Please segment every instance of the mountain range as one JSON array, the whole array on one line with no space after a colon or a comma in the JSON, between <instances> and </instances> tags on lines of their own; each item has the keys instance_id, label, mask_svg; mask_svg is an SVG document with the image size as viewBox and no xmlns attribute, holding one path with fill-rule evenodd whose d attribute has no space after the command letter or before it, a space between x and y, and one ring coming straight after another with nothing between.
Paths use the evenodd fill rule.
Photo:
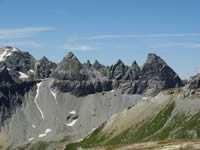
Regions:
<instances>
[{"instance_id":1,"label":"mountain range","mask_svg":"<svg viewBox=\"0 0 200 150\"><path fill-rule=\"evenodd\" d=\"M85 149L99 147L106 149L107 146L117 150L116 145L125 145L143 142L178 139L196 139L200 137L200 128L199 124L200 116L200 76L199 74L187 80L181 80L177 73L161 58L155 54L148 54L146 61L141 68L134 59L131 66L126 66L120 59L113 65L107 67L96 60L92 65L89 60L85 63L81 63L75 55L71 52L66 55L61 62L57 64L44 57L40 60L37 60L27 52L11 47L4 47L0 49L0 148L7 150L64 150Z\"/></svg>"}]
</instances>

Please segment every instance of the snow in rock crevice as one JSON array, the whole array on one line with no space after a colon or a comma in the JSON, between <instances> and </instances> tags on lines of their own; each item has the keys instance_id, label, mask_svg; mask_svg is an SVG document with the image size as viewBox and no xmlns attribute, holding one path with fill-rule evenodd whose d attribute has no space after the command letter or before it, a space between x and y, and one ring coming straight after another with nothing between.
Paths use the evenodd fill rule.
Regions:
<instances>
[{"instance_id":1,"label":"snow in rock crevice","mask_svg":"<svg viewBox=\"0 0 200 150\"><path fill-rule=\"evenodd\" d=\"M22 79L27 79L28 77L28 75L24 73L19 71L18 73L20 74L19 78Z\"/></svg>"},{"instance_id":2,"label":"snow in rock crevice","mask_svg":"<svg viewBox=\"0 0 200 150\"><path fill-rule=\"evenodd\" d=\"M35 103L40 113L43 120L45 119L44 116L43 112L42 111L37 102L37 99L39 95L39 90L42 83L42 82L38 83L37 84L37 88L36 95L34 99L34 103Z\"/></svg>"},{"instance_id":3,"label":"snow in rock crevice","mask_svg":"<svg viewBox=\"0 0 200 150\"><path fill-rule=\"evenodd\" d=\"M65 123L66 125L70 127L74 126L78 119L74 120L73 121L69 123Z\"/></svg>"},{"instance_id":4,"label":"snow in rock crevice","mask_svg":"<svg viewBox=\"0 0 200 150\"><path fill-rule=\"evenodd\" d=\"M34 73L34 70L30 69L29 72Z\"/></svg>"},{"instance_id":5,"label":"snow in rock crevice","mask_svg":"<svg viewBox=\"0 0 200 150\"><path fill-rule=\"evenodd\" d=\"M74 111L73 109L70 113L69 111L69 114L75 115L76 113L75 109Z\"/></svg>"},{"instance_id":6,"label":"snow in rock crevice","mask_svg":"<svg viewBox=\"0 0 200 150\"><path fill-rule=\"evenodd\" d=\"M56 100L56 93L54 91L50 90L51 93L55 100Z\"/></svg>"},{"instance_id":7,"label":"snow in rock crevice","mask_svg":"<svg viewBox=\"0 0 200 150\"><path fill-rule=\"evenodd\" d=\"M48 133L52 132L52 129L47 129L46 128L45 133L41 134L39 134L38 138L39 136L39 138L47 136Z\"/></svg>"}]
</instances>

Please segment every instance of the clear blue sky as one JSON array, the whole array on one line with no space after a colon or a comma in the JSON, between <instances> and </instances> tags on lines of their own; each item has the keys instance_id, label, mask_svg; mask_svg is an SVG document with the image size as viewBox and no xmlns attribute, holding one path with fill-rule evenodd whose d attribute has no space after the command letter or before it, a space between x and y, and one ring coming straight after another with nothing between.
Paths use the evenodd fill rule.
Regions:
<instances>
[{"instance_id":1,"label":"clear blue sky","mask_svg":"<svg viewBox=\"0 0 200 150\"><path fill-rule=\"evenodd\" d=\"M51 61L59 62L69 51L73 51L80 61L85 62L88 58L92 62L97 59L106 65L114 64L119 58L123 60L125 64L130 65L133 60L137 60L138 64L141 65L145 62L146 55L151 52L155 53L160 56L183 78L187 78L197 72L200 68L200 1L198 0L109 0L0 0L0 47L8 45L17 47L24 51L29 51L36 59L40 59L44 55L48 57Z\"/></svg>"}]
</instances>

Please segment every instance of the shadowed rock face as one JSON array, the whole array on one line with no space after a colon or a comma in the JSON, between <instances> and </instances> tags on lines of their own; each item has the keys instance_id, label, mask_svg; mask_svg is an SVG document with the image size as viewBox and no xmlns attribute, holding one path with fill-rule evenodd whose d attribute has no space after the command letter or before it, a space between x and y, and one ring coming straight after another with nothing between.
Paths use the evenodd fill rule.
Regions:
<instances>
[{"instance_id":1,"label":"shadowed rock face","mask_svg":"<svg viewBox=\"0 0 200 150\"><path fill-rule=\"evenodd\" d=\"M37 78L41 79L48 78L50 75L55 69L57 65L54 63L50 61L45 57L43 57L38 63L36 66L36 72Z\"/></svg>"},{"instance_id":2,"label":"shadowed rock face","mask_svg":"<svg viewBox=\"0 0 200 150\"><path fill-rule=\"evenodd\" d=\"M5 47L7 48L1 48L0 51L4 51L5 54L5 51L10 51L7 56L6 58L5 56L5 60L0 62L0 66L5 66L10 69L16 71L27 72L31 69L34 69L35 61L35 59L27 52L23 52L18 49L10 47Z\"/></svg>"},{"instance_id":3,"label":"shadowed rock face","mask_svg":"<svg viewBox=\"0 0 200 150\"><path fill-rule=\"evenodd\" d=\"M119 59L116 64L111 66L109 70L109 77L110 79L121 80L124 76L128 68L125 66L123 62Z\"/></svg>"},{"instance_id":4,"label":"shadowed rock face","mask_svg":"<svg viewBox=\"0 0 200 150\"><path fill-rule=\"evenodd\" d=\"M138 93L141 94L143 93L149 95L156 95L161 90L168 88L179 87L183 85L181 80L177 74L167 65L167 63L158 56L154 54L149 54L145 63L141 69L135 60L130 67L126 66L121 60L118 60L116 64L115 64L110 67L106 67L100 63L96 60L92 66L89 61L86 64L82 65L74 54L70 52L57 67L53 73L52 72L52 77L61 80L68 80L66 87L64 85L61 81L54 84L54 88L58 87L59 90L66 91L65 88L68 88L70 89L66 90L76 96L82 96L96 92L108 91L114 89L121 91L123 93L134 94ZM77 92L77 90L83 90L84 88L84 92ZM88 83L91 86L88 89ZM76 82L80 80L82 82ZM85 80L84 84L79 84L84 82Z\"/></svg>"},{"instance_id":5,"label":"shadowed rock face","mask_svg":"<svg viewBox=\"0 0 200 150\"><path fill-rule=\"evenodd\" d=\"M33 81L29 81L23 82L18 83L13 80L8 71L6 67L4 67L0 69L0 117L0 126L2 126L5 120L6 120L12 116L12 114L16 109L19 106L23 103L24 103L24 94L30 90L35 84L37 82Z\"/></svg>"},{"instance_id":6,"label":"shadowed rock face","mask_svg":"<svg viewBox=\"0 0 200 150\"><path fill-rule=\"evenodd\" d=\"M131 66L126 73L124 77L124 80L137 80L140 72L140 69L136 61L134 61Z\"/></svg>"},{"instance_id":7,"label":"shadowed rock face","mask_svg":"<svg viewBox=\"0 0 200 150\"><path fill-rule=\"evenodd\" d=\"M88 78L88 76L84 69L83 71L83 66L79 61L77 57L71 52L69 53L68 54L68 55L64 57L64 58L61 62L57 67L53 73L52 72L52 77L55 78L62 80L69 80L73 81L76 80L80 81L83 80L87 80Z\"/></svg>"},{"instance_id":8,"label":"shadowed rock face","mask_svg":"<svg viewBox=\"0 0 200 150\"><path fill-rule=\"evenodd\" d=\"M147 94L151 93L155 95L156 94L161 90L168 88L171 88L183 86L181 79L179 77L160 57L155 55L156 54L149 54L146 61L141 70L138 84L137 93L142 93L146 92Z\"/></svg>"}]
</instances>

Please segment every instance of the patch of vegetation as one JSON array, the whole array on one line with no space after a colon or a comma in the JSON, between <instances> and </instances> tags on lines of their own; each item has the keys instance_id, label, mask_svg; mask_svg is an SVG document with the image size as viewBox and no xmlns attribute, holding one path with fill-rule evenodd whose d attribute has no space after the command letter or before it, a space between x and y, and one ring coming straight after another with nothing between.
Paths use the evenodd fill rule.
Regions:
<instances>
[{"instance_id":1,"label":"patch of vegetation","mask_svg":"<svg viewBox=\"0 0 200 150\"><path fill-rule=\"evenodd\" d=\"M174 117L172 119L168 125L163 129L152 137L154 139L158 139L160 140L168 138L173 139L185 139L200 138L200 113L198 113L192 116L188 116L183 114L178 114Z\"/></svg>"},{"instance_id":2,"label":"patch of vegetation","mask_svg":"<svg viewBox=\"0 0 200 150\"><path fill-rule=\"evenodd\" d=\"M75 150L79 147L88 148L97 146L101 145L101 143L105 140L105 136L101 135L101 131L104 125L101 126L95 130L92 134L82 141L78 143L74 143L70 144L65 147L65 150Z\"/></svg>"},{"instance_id":3,"label":"patch of vegetation","mask_svg":"<svg viewBox=\"0 0 200 150\"><path fill-rule=\"evenodd\" d=\"M200 112L192 116L187 115L183 113L181 114L176 114L176 115L172 117L172 111L174 110L175 106L175 102L173 102L161 110L155 117L148 121L146 121L139 123L136 127L127 129L118 135L114 137L111 139L109 139L109 136L102 135L101 132L103 126L99 128L83 141L79 143L76 143L68 145L65 150L76 150L77 147L81 147L86 148L101 146L108 146L117 145L132 144L140 142L155 141L171 139L187 139L200 138Z\"/></svg>"},{"instance_id":4,"label":"patch of vegetation","mask_svg":"<svg viewBox=\"0 0 200 150\"><path fill-rule=\"evenodd\" d=\"M81 142L77 143L70 144L66 146L65 150L76 150L77 147L87 148L99 146L120 145L118 144L130 144L142 141L147 137L150 136L163 127L168 119L171 115L171 113L173 110L175 106L175 102L171 103L173 104L168 105L151 120L152 121L140 123L136 128L130 128L126 130L117 136L107 141L106 141L108 136L109 139L109 136L103 135L101 133L103 126L102 126L94 131L90 136Z\"/></svg>"},{"instance_id":5,"label":"patch of vegetation","mask_svg":"<svg viewBox=\"0 0 200 150\"><path fill-rule=\"evenodd\" d=\"M33 145L32 146L30 150L46 150L48 146L48 143L44 142L40 142L38 143L37 143Z\"/></svg>"},{"instance_id":6,"label":"patch of vegetation","mask_svg":"<svg viewBox=\"0 0 200 150\"><path fill-rule=\"evenodd\" d=\"M160 112L150 121L145 122L141 123L137 126L134 128L130 128L126 130L117 136L107 142L106 141L106 145L111 145L126 144L130 144L138 142L147 141L147 138L155 133L163 127L171 115L172 112L175 106L175 102L172 102L174 103L168 105Z\"/></svg>"}]
</instances>

